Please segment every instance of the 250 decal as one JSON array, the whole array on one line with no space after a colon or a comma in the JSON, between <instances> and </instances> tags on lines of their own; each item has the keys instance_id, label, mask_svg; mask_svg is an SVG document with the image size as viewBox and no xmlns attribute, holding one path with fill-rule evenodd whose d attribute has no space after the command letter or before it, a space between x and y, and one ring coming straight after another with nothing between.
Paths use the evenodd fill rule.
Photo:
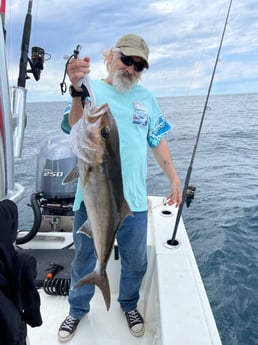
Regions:
<instances>
[{"instance_id":1,"label":"250 decal","mask_svg":"<svg viewBox=\"0 0 258 345\"><path fill-rule=\"evenodd\" d=\"M64 173L61 171L56 171L58 172L52 171L46 171L48 172L44 172L43 176L46 177L60 177L64 176Z\"/></svg>"}]
</instances>

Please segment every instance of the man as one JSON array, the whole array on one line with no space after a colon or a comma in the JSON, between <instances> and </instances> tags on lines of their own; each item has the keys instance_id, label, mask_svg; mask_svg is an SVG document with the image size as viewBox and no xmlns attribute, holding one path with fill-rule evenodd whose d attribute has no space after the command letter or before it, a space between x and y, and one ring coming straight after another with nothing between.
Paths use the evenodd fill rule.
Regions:
<instances>
[{"instance_id":1,"label":"man","mask_svg":"<svg viewBox=\"0 0 258 345\"><path fill-rule=\"evenodd\" d=\"M170 182L171 192L167 199L169 204L178 206L182 200L182 193L178 177L166 143L162 136L171 128L163 118L156 100L149 91L138 84L144 69L148 69L149 48L143 38L133 34L129 34L121 37L113 49L103 52L108 74L105 79L93 81L93 89L98 106L107 102L117 123L120 140L120 150L124 191L125 198L133 214L133 217L127 217L118 231L117 236L117 241L121 258L121 268L120 287L118 301L126 317L130 332L135 336L142 336L144 332L144 320L137 308L140 287L147 267L146 239L147 235L147 198L146 191L147 157L147 142L152 149L154 155ZM76 232L87 218L87 212L84 205L80 186L78 186L74 206L75 211L74 230L75 257L72 264L71 275L71 286L94 269L96 261L92 239ZM59 328L59 340L63 342L69 340L74 333L80 320L90 309L90 301L94 293L94 285L87 285L80 288L70 290L69 296L70 312ZM63 120L62 127L64 131L69 132L71 127L81 118L83 111L83 101L86 95L83 89L78 86L78 81L90 72L90 63L88 59L71 59L68 65L67 70L71 83L70 91L72 98L72 103L69 112L69 124L68 129Z\"/></svg>"}]
</instances>

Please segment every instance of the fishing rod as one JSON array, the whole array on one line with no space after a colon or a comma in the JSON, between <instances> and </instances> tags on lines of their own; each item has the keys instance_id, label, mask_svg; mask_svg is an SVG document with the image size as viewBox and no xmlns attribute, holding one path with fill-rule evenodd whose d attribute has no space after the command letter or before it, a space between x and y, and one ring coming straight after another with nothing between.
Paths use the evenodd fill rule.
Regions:
<instances>
[{"instance_id":1,"label":"fishing rod","mask_svg":"<svg viewBox=\"0 0 258 345\"><path fill-rule=\"evenodd\" d=\"M32 47L31 56L31 60L28 56L30 39L31 30L32 16L32 8L33 0L29 0L27 13L25 19L21 46L21 50L19 70L18 83L18 87L22 87L25 88L26 80L30 78L27 75L27 73L32 73L37 82L40 78L41 71L43 70L43 65L45 58L45 54L47 54L50 58L50 54L45 53L44 49L39 47ZM28 70L27 67L28 61L31 69Z\"/></svg>"},{"instance_id":2,"label":"fishing rod","mask_svg":"<svg viewBox=\"0 0 258 345\"><path fill-rule=\"evenodd\" d=\"M28 56L30 37L31 32L32 14L32 5L33 1L29 0L27 13L26 16L23 30L23 34L21 46L21 52L19 70L18 82L18 86L21 87L25 88L26 81L27 77L27 68Z\"/></svg>"},{"instance_id":3,"label":"fishing rod","mask_svg":"<svg viewBox=\"0 0 258 345\"><path fill-rule=\"evenodd\" d=\"M29 79L27 73L32 73L36 81L38 81L40 77L41 70L43 70L44 55L45 55L44 49L37 47L32 47L31 60L28 56L29 47L31 30L32 16L32 8L33 0L28 0L28 8L25 19L23 30L19 68L19 73L18 77L17 86L12 88L12 112L14 121L13 140L13 147L14 157L21 157L24 136L24 132L26 127L27 120L26 111L26 95L27 91L25 88L26 80ZM27 69L28 61L31 69Z\"/></svg>"},{"instance_id":4,"label":"fishing rod","mask_svg":"<svg viewBox=\"0 0 258 345\"><path fill-rule=\"evenodd\" d=\"M185 200L189 208L191 201L194 197L195 187L189 186L190 179L192 171L195 156L203 124L207 108L207 106L215 74L223 42L226 29L231 8L232 2L234 0L230 0L230 1L225 21L223 31L220 42L215 62L210 82L205 102L200 123L192 155L185 179L184 187L182 195L182 202L179 207L172 236L166 243L171 246L176 246L180 243L176 240L176 236L180 219L182 214L184 204Z\"/></svg>"}]
</instances>

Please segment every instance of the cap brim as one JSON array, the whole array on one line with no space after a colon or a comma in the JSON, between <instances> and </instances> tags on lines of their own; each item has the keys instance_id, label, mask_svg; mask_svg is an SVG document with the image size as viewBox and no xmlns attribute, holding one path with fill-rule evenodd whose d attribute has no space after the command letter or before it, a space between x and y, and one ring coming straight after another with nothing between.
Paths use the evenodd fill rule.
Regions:
<instances>
[{"instance_id":1,"label":"cap brim","mask_svg":"<svg viewBox=\"0 0 258 345\"><path fill-rule=\"evenodd\" d=\"M146 65L146 68L149 68L149 65L145 55L140 51L137 49L135 49L131 47L120 47L121 50L124 55L129 56L134 56L141 57L144 61Z\"/></svg>"}]
</instances>

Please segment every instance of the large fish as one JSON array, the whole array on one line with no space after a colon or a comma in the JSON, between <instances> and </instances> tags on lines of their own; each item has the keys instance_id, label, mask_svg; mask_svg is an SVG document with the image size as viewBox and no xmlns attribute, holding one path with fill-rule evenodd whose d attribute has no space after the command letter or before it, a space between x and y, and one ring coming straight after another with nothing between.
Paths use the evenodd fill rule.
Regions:
<instances>
[{"instance_id":1,"label":"large fish","mask_svg":"<svg viewBox=\"0 0 258 345\"><path fill-rule=\"evenodd\" d=\"M88 284L96 284L101 290L108 310L110 306L110 289L106 269L107 263L112 250L116 234L125 217L132 214L124 197L123 190L119 145L119 137L116 123L106 103L103 106L86 110L81 119L73 127L70 135L71 139L72 148L78 159L78 166L69 173L64 179L64 183L67 183L79 176L85 204L87 209L88 219L78 231L85 233L93 238L97 260L95 271L84 277L75 284L73 289Z\"/></svg>"}]
</instances>

